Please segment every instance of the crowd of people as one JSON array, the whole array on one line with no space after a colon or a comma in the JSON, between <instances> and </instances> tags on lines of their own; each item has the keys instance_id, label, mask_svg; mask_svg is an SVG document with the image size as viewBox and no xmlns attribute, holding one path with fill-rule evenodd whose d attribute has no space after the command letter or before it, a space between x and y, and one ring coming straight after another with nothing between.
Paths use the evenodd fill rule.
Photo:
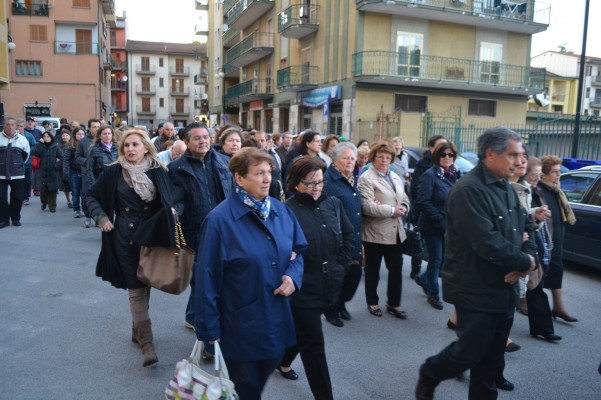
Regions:
<instances>
[{"instance_id":1,"label":"crowd of people","mask_svg":"<svg viewBox=\"0 0 601 400\"><path fill-rule=\"evenodd\" d=\"M496 399L497 388L511 390L514 386L504 378L504 357L515 311L523 297L532 336L555 342L562 338L554 333L552 317L577 322L563 304L561 248L566 225L576 221L559 183L559 157L531 157L518 134L501 126L484 132L478 142L478 166L464 176L455 165L458 147L440 135L429 139L428 148L411 176L401 137L371 143L361 139L356 146L345 138L308 130L296 135L286 132L273 135L228 124L216 129L195 121L177 133L171 122L162 123L153 139L145 130L128 127L115 128L93 117L85 125L66 121L56 130L39 131L31 117L24 121L6 118L0 141L0 227L21 226L20 207L29 205L29 195L40 195L41 211L56 212L58 192L62 190L75 218L85 217L84 227L97 226L103 234L95 275L128 292L132 324L131 340L141 347L144 367L158 362L149 312L150 289L136 278L141 245L175 247L173 233L177 216L188 244L197 252L191 288L183 322L207 345L202 359L212 359L212 344L218 340L240 399L259 399L270 374L276 369L285 379L299 379L291 364L299 353L311 391L315 399L333 399L321 318L341 329L352 317L345 305L354 297L364 273L366 315L383 317L378 291L382 259L387 270L385 311L403 321L408 315L401 307L403 252L409 222L422 232L428 255L427 269L421 274L422 260L416 256L411 261L411 278L423 288L428 303L437 310L444 309L443 301L454 306L447 327L456 330L458 339L420 367L416 399L432 399L438 383L471 370L469 399ZM552 309L543 288L552 290Z\"/></svg>"}]
</instances>

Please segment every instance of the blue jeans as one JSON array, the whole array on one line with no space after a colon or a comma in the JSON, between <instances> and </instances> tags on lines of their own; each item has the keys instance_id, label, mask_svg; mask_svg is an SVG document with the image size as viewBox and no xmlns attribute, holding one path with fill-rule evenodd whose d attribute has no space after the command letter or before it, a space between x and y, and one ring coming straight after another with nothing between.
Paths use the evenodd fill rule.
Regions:
<instances>
[{"instance_id":1,"label":"blue jeans","mask_svg":"<svg viewBox=\"0 0 601 400\"><path fill-rule=\"evenodd\" d=\"M81 197L82 177L81 173L74 171L69 171L69 175L68 178L72 193L72 198L73 210L78 212L82 209L80 207Z\"/></svg>"},{"instance_id":2,"label":"blue jeans","mask_svg":"<svg viewBox=\"0 0 601 400\"><path fill-rule=\"evenodd\" d=\"M90 218L91 217L89 213L85 204L85 197L90 189L93 183L93 181L86 175L88 174L82 174L82 182L81 193L82 205L82 209L86 218Z\"/></svg>"},{"instance_id":3,"label":"blue jeans","mask_svg":"<svg viewBox=\"0 0 601 400\"><path fill-rule=\"evenodd\" d=\"M23 199L28 201L31 195L32 185L33 174L31 165L27 166L26 164L25 169L24 190L24 195Z\"/></svg>"},{"instance_id":4,"label":"blue jeans","mask_svg":"<svg viewBox=\"0 0 601 400\"><path fill-rule=\"evenodd\" d=\"M428 262L426 271L420 275L419 279L426 284L427 294L430 297L439 297L439 275L442 263L444 252L444 235L433 234L422 232L428 252L429 261Z\"/></svg>"}]
</instances>

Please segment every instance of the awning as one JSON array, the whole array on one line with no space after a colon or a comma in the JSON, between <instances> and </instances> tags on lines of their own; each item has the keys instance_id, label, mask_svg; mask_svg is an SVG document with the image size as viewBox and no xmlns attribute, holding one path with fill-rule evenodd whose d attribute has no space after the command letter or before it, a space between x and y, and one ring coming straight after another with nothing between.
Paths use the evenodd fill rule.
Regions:
<instances>
[{"instance_id":1,"label":"awning","mask_svg":"<svg viewBox=\"0 0 601 400\"><path fill-rule=\"evenodd\" d=\"M341 85L326 87L312 90L302 95L301 102L303 106L312 107L314 108L319 107L333 100L339 100L341 97Z\"/></svg>"}]
</instances>

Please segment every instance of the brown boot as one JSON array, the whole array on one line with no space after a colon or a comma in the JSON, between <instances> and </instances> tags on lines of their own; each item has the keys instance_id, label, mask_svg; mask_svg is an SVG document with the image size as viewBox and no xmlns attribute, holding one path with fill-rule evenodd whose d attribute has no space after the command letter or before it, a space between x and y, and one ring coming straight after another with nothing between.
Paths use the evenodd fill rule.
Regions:
<instances>
[{"instance_id":1,"label":"brown boot","mask_svg":"<svg viewBox=\"0 0 601 400\"><path fill-rule=\"evenodd\" d=\"M132 321L132 326L131 341L134 343L139 345L139 338L138 329Z\"/></svg>"},{"instance_id":2,"label":"brown boot","mask_svg":"<svg viewBox=\"0 0 601 400\"><path fill-rule=\"evenodd\" d=\"M143 321L139 322L134 328L135 331L137 328L137 336L138 342L142 349L144 357L143 366L145 367L153 364L158 362L158 358L154 350L153 341L153 336L151 327L151 323L150 319Z\"/></svg>"}]
</instances>

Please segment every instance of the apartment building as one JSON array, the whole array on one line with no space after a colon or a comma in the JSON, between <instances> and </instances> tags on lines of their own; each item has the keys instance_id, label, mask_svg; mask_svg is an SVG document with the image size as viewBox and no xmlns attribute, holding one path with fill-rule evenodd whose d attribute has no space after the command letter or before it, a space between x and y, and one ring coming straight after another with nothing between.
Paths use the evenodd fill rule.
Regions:
<instances>
[{"instance_id":1,"label":"apartment building","mask_svg":"<svg viewBox=\"0 0 601 400\"><path fill-rule=\"evenodd\" d=\"M12 37L9 38L10 34L6 16L6 0L0 0L0 90L9 90L9 70L10 66L8 60L8 55L10 50L8 44L12 42L11 47L13 46ZM3 114L3 103L0 107L0 114Z\"/></svg>"},{"instance_id":2,"label":"apartment building","mask_svg":"<svg viewBox=\"0 0 601 400\"><path fill-rule=\"evenodd\" d=\"M127 121L129 109L128 96L128 79L126 41L127 35L127 22L126 13L121 17L117 17L110 23L110 52L111 74L111 82L110 87L111 91L110 114L114 126L118 126L123 121Z\"/></svg>"},{"instance_id":3,"label":"apartment building","mask_svg":"<svg viewBox=\"0 0 601 400\"><path fill-rule=\"evenodd\" d=\"M109 24L115 19L114 0L15 0L3 4L9 31L16 46L8 55L10 90L0 92L0 101L4 103L5 114L20 117L29 115L65 117L70 120L87 121L91 116L108 118L110 99L110 75Z\"/></svg>"},{"instance_id":4,"label":"apartment building","mask_svg":"<svg viewBox=\"0 0 601 400\"><path fill-rule=\"evenodd\" d=\"M403 135L409 144L417 144L424 135L426 121L449 118L469 124L525 122L527 97L544 90L545 72L530 67L530 44L532 34L546 30L549 23L550 5L534 0L513 1L497 0L359 0L351 1L329 0L276 1L270 0L220 0L209 4L209 53L211 82L209 86L211 121L217 123L228 120L268 131L298 131L309 128L354 138Z\"/></svg>"},{"instance_id":5,"label":"apartment building","mask_svg":"<svg viewBox=\"0 0 601 400\"><path fill-rule=\"evenodd\" d=\"M546 87L547 98L551 103L545 107L538 107L529 102L528 111L559 112L571 114L576 114L577 89L580 67L580 55L568 52L554 51L547 51L532 58L531 64L536 67L545 68L552 79L548 79ZM585 59L585 65L583 85L582 114L599 116L601 109L601 58L588 56Z\"/></svg>"},{"instance_id":6,"label":"apartment building","mask_svg":"<svg viewBox=\"0 0 601 400\"><path fill-rule=\"evenodd\" d=\"M156 128L160 122L171 121L177 126L185 126L195 118L195 99L201 100L199 90L194 83L196 79L200 79L202 65L206 65L206 45L152 42L128 40L126 46L129 76L128 80L129 90L129 103L130 109L128 121L135 125L143 125L150 129Z\"/></svg>"}]
</instances>

